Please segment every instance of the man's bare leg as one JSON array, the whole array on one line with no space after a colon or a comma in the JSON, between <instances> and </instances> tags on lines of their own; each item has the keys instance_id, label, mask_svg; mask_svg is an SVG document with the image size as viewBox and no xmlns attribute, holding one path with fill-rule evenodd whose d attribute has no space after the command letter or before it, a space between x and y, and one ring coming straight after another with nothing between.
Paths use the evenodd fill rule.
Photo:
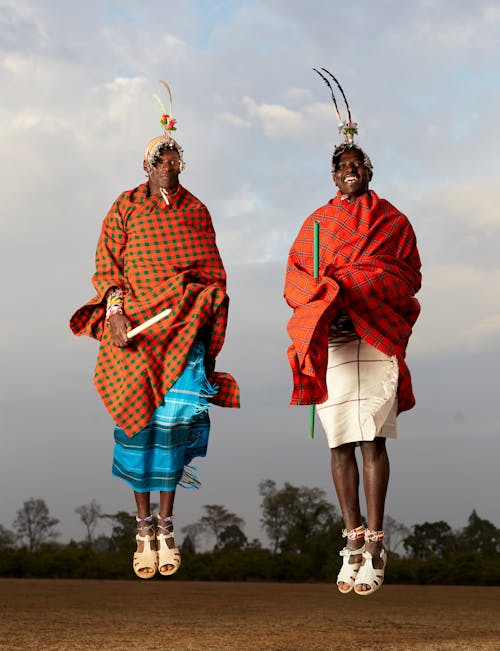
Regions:
<instances>
[{"instance_id":1,"label":"man's bare leg","mask_svg":"<svg viewBox=\"0 0 500 651\"><path fill-rule=\"evenodd\" d=\"M386 448L386 439L382 437L377 437L372 441L362 442L360 446L363 460L363 479L367 510L367 528L376 531L381 531L383 527L385 504L390 471L390 466ZM372 554L372 561L374 569L383 569L383 562L380 556L383 542L366 542L366 550ZM370 590L370 586L363 584L355 587L359 591Z\"/></svg>"},{"instance_id":2,"label":"man's bare leg","mask_svg":"<svg viewBox=\"0 0 500 651\"><path fill-rule=\"evenodd\" d=\"M162 491L160 494L160 503L159 516L162 518L169 518L173 516L173 509L175 497L175 491ZM164 525L159 517L158 522L158 528L162 530L165 534L173 532L173 524ZM171 549L175 547L175 543L174 538L167 538L166 540L167 546ZM167 571L173 569L173 566L168 564L163 566L159 569L162 571Z\"/></svg>"},{"instance_id":3,"label":"man's bare leg","mask_svg":"<svg viewBox=\"0 0 500 651\"><path fill-rule=\"evenodd\" d=\"M351 530L360 526L361 520L359 497L359 473L355 453L355 444L348 443L331 449L331 467L333 480L346 529ZM359 549L364 545L363 538L356 540L347 540L347 548L352 549ZM362 559L360 554L350 556L349 564L360 563ZM349 589L349 584L340 582L338 587L341 591Z\"/></svg>"},{"instance_id":4,"label":"man's bare leg","mask_svg":"<svg viewBox=\"0 0 500 651\"><path fill-rule=\"evenodd\" d=\"M173 509L175 497L175 491L171 491L167 492L163 490L160 494L160 506L159 513L163 518L168 517L173 515Z\"/></svg>"},{"instance_id":5,"label":"man's bare leg","mask_svg":"<svg viewBox=\"0 0 500 651\"><path fill-rule=\"evenodd\" d=\"M137 509L137 517L141 519L146 519L151 515L150 510L150 492L140 492L134 491L134 495ZM144 541L137 541L137 552L142 553L144 550ZM141 571L145 574L149 574L155 572L154 568L148 567L144 567ZM154 528L150 530L154 533Z\"/></svg>"},{"instance_id":6,"label":"man's bare leg","mask_svg":"<svg viewBox=\"0 0 500 651\"><path fill-rule=\"evenodd\" d=\"M151 515L150 510L150 492L140 492L134 491L134 495L137 508L137 513L138 517L142 519L146 518Z\"/></svg>"}]
</instances>

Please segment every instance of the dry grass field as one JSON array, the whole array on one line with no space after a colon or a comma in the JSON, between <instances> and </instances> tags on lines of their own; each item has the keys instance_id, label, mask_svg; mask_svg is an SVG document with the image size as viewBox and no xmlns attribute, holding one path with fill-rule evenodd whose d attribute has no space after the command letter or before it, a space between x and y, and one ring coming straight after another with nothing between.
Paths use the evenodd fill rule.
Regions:
<instances>
[{"instance_id":1,"label":"dry grass field","mask_svg":"<svg viewBox=\"0 0 500 651\"><path fill-rule=\"evenodd\" d=\"M121 650L167 650L176 651L199 650L281 650L285 651L350 649L383 650L392 649L445 650L500 649L500 587L385 586L378 594L368 598L339 594L334 585L316 584L214 583L167 581L125 581L0 579L0 650Z\"/></svg>"}]
</instances>

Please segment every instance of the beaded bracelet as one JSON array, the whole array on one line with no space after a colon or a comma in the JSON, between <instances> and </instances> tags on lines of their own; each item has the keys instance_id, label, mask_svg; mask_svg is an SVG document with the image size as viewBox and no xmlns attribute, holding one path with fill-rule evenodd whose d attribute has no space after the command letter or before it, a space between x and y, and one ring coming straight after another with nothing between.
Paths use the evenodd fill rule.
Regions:
<instances>
[{"instance_id":1,"label":"beaded bracelet","mask_svg":"<svg viewBox=\"0 0 500 651\"><path fill-rule=\"evenodd\" d=\"M117 287L112 287L107 293L106 298L107 302L106 307L106 321L109 320L110 316L114 314L123 314L124 294L123 290Z\"/></svg>"}]
</instances>

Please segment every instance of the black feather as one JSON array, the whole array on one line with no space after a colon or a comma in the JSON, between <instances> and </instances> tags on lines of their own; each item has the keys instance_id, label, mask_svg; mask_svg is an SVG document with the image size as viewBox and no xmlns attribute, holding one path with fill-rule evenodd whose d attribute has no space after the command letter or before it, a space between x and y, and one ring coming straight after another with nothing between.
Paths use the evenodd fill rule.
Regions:
<instances>
[{"instance_id":1,"label":"black feather","mask_svg":"<svg viewBox=\"0 0 500 651\"><path fill-rule=\"evenodd\" d=\"M324 81L329 89L330 89L333 102L338 118L339 121L342 121L341 115L337 104L333 89L328 79L320 72L317 69L313 68L313 69Z\"/></svg>"},{"instance_id":2,"label":"black feather","mask_svg":"<svg viewBox=\"0 0 500 651\"><path fill-rule=\"evenodd\" d=\"M347 99L341 86L337 79L327 70L324 68L320 68L331 77L339 89L342 95L346 105L349 121L350 122L352 122L351 114L350 112L350 108Z\"/></svg>"}]
</instances>

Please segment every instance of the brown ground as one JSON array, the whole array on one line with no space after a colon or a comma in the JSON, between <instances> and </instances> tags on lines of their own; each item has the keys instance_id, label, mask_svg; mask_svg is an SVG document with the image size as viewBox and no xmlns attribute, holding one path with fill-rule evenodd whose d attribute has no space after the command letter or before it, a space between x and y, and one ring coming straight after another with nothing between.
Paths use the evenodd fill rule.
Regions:
<instances>
[{"instance_id":1,"label":"brown ground","mask_svg":"<svg viewBox=\"0 0 500 651\"><path fill-rule=\"evenodd\" d=\"M353 595L341 596L334 585L316 584L215 583L152 581L105 581L0 579L0 650L68 650L145 651L165 649L173 651L202 650L331 650L335 649L378 650L396 649L443 650L500 649L500 587L385 586L375 595L366 598Z\"/></svg>"}]
</instances>

